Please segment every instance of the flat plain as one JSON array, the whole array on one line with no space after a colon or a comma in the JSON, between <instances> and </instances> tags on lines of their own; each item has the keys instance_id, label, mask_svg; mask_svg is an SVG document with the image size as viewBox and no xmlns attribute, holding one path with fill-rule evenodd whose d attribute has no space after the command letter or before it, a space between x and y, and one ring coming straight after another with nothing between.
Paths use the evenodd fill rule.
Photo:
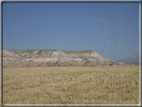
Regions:
<instances>
[{"instance_id":1,"label":"flat plain","mask_svg":"<svg viewBox=\"0 0 142 107\"><path fill-rule=\"evenodd\" d=\"M139 66L116 67L91 67L83 66L81 67L46 67L24 68L3 68L3 104L139 104Z\"/></svg>"}]
</instances>

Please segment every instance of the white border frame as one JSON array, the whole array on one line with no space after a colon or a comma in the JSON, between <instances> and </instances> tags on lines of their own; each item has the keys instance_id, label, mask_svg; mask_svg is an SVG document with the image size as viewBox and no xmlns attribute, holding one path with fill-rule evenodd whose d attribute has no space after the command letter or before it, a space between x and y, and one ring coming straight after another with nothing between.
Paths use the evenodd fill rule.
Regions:
<instances>
[{"instance_id":1,"label":"white border frame","mask_svg":"<svg viewBox=\"0 0 142 107\"><path fill-rule=\"evenodd\" d=\"M81 2L79 3L84 2L105 2L105 3L109 2L124 3L122 2L129 3L133 2L135 3L139 3L139 104L2 104L2 94L3 96L1 89L0 92L0 106L9 106L7 107L11 106L15 107L20 106L34 106L32 107L36 106L34 107L39 106L141 106L141 92L142 94L141 89L141 71L140 73L141 69L141 41L142 37L141 39L142 31L141 32L142 24L142 18L141 20L142 13L141 15L142 9L142 1L140 0L87 0L89 1L85 0L0 0L1 1L0 10L2 7L2 2ZM2 90L2 79L0 79L0 87ZM2 78L2 73L0 73L0 78ZM2 17L2 9L0 12L0 13ZM0 45L1 47L2 49L3 44ZM0 70L2 70L1 67L0 65ZM2 38L2 33L1 35L1 40ZM0 19L1 20L2 20L1 16ZM2 29L0 25L1 31ZM2 41L2 40L0 41L1 43ZM0 62L1 64L1 59Z\"/></svg>"}]
</instances>

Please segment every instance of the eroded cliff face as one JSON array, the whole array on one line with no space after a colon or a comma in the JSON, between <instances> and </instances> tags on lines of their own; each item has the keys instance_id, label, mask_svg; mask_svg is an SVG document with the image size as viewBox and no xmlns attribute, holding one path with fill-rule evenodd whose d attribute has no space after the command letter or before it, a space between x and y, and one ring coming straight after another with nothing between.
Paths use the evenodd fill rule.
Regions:
<instances>
[{"instance_id":1,"label":"eroded cliff face","mask_svg":"<svg viewBox=\"0 0 142 107\"><path fill-rule=\"evenodd\" d=\"M77 51L70 51L52 50L7 50L3 49L3 67L13 68L14 67L41 67L58 66L111 66L120 65L119 63L115 63L107 59L103 58L100 54L96 52L91 50Z\"/></svg>"}]
</instances>

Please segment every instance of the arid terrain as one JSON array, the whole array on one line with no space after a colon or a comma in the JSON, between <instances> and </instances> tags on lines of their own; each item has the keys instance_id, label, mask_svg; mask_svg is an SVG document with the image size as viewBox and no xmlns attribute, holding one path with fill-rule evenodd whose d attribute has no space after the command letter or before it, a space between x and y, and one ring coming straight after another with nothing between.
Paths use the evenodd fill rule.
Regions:
<instances>
[{"instance_id":1,"label":"arid terrain","mask_svg":"<svg viewBox=\"0 0 142 107\"><path fill-rule=\"evenodd\" d=\"M75 66L71 67L42 67L20 68L3 68L3 103L6 104L139 104L139 66L126 66L110 67L108 66L100 67L80 66L78 67Z\"/></svg>"},{"instance_id":2,"label":"arid terrain","mask_svg":"<svg viewBox=\"0 0 142 107\"><path fill-rule=\"evenodd\" d=\"M64 67L65 66L97 66L95 67L102 66L125 66L129 65L130 66L132 64L127 64L119 62L113 62L108 59L106 59L103 57L98 53L92 50L80 50L82 51L77 50L65 51L49 49L51 50L7 50L3 49L3 67L6 68L13 68L30 67L51 67L56 66L56 67L60 66Z\"/></svg>"}]
</instances>

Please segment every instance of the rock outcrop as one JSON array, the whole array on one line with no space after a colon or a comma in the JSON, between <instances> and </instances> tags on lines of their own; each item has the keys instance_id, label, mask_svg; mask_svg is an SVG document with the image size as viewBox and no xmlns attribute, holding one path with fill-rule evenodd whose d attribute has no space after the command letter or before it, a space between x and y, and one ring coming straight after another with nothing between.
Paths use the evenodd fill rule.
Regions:
<instances>
[{"instance_id":1,"label":"rock outcrop","mask_svg":"<svg viewBox=\"0 0 142 107\"><path fill-rule=\"evenodd\" d=\"M98 53L94 51L90 50L76 51L70 51L52 50L7 50L3 49L3 67L9 68L20 67L42 67L59 66L114 66L123 65L125 64L116 63L104 58Z\"/></svg>"}]
</instances>

